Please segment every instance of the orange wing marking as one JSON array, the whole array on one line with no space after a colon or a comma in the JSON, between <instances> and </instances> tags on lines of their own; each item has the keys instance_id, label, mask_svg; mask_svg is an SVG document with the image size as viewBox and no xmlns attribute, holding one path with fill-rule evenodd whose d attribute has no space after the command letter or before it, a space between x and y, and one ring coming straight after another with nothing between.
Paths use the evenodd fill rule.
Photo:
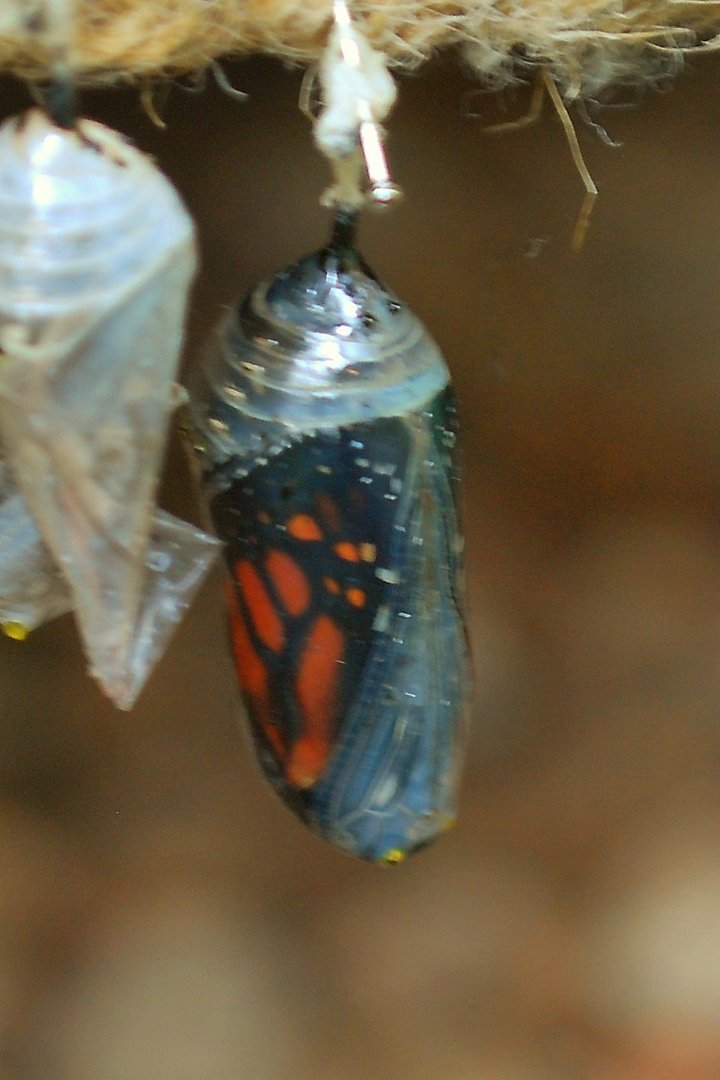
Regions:
<instances>
[{"instance_id":1,"label":"orange wing marking","mask_svg":"<svg viewBox=\"0 0 720 1080\"><path fill-rule=\"evenodd\" d=\"M339 595L340 591L340 587L337 581L330 577L323 577L323 583L325 587L331 594L335 595Z\"/></svg>"},{"instance_id":2,"label":"orange wing marking","mask_svg":"<svg viewBox=\"0 0 720 1080\"><path fill-rule=\"evenodd\" d=\"M357 608L363 608L365 605L367 600L367 596L364 590L356 587L351 587L346 590L346 598L351 605Z\"/></svg>"},{"instance_id":3,"label":"orange wing marking","mask_svg":"<svg viewBox=\"0 0 720 1080\"><path fill-rule=\"evenodd\" d=\"M342 559L349 562L359 562L361 557L358 547L353 543L345 541L341 541L334 545L334 552Z\"/></svg>"},{"instance_id":4,"label":"orange wing marking","mask_svg":"<svg viewBox=\"0 0 720 1080\"><path fill-rule=\"evenodd\" d=\"M306 541L314 541L321 540L323 535L321 530L316 520L311 516L307 514L296 514L287 521L286 526L287 532L296 539Z\"/></svg>"},{"instance_id":5,"label":"orange wing marking","mask_svg":"<svg viewBox=\"0 0 720 1080\"><path fill-rule=\"evenodd\" d=\"M322 615L317 618L309 633L304 651L300 661L296 683L296 695L303 721L303 733L292 748L286 768L286 777L291 784L299 788L309 788L319 779L330 755L335 731L340 663L344 653L344 638L342 632L328 616Z\"/></svg>"},{"instance_id":6,"label":"orange wing marking","mask_svg":"<svg viewBox=\"0 0 720 1080\"><path fill-rule=\"evenodd\" d=\"M301 615L307 608L310 602L310 587L306 577L297 562L285 553L273 548L268 554L265 563L267 572L288 614L295 616Z\"/></svg>"},{"instance_id":7,"label":"orange wing marking","mask_svg":"<svg viewBox=\"0 0 720 1080\"><path fill-rule=\"evenodd\" d=\"M259 725L279 758L284 761L286 754L282 737L277 726L273 723L269 693L267 669L253 647L244 619L239 607L234 586L231 582L226 582L227 601L230 617L230 626L235 663L238 679L249 700L250 707Z\"/></svg>"},{"instance_id":8,"label":"orange wing marking","mask_svg":"<svg viewBox=\"0 0 720 1080\"><path fill-rule=\"evenodd\" d=\"M285 635L282 623L269 594L255 567L248 560L239 560L235 568L237 577L255 632L264 645L276 653L281 651L285 642Z\"/></svg>"}]
</instances>

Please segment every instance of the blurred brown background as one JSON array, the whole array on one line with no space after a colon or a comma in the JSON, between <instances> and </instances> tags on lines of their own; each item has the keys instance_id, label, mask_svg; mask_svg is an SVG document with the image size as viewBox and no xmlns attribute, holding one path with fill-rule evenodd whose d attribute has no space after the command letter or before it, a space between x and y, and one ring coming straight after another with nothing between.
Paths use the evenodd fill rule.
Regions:
<instances>
[{"instance_id":1,"label":"blurred brown background","mask_svg":"<svg viewBox=\"0 0 720 1080\"><path fill-rule=\"evenodd\" d=\"M228 656L216 573L131 715L114 712L86 677L72 621L65 618L35 633L25 645L0 640L0 1080L616 1080L719 1080L720 1066L720 338L720 107L716 61L692 63L671 91L626 94L597 117L622 146L610 149L579 119L578 132L601 194L582 254L568 250L582 193L560 126L550 113L526 131L486 137L482 127L523 113L528 91L484 97L453 63L440 63L405 81L391 128L391 161L408 198L396 213L364 221L361 242L372 265L426 320L453 366L464 415L469 585L477 687L461 818L455 831L404 866L388 872L344 858L306 833L264 787L246 745ZM175 180L199 223L204 268L192 304L189 355L224 305L252 283L321 243L328 219L316 204L327 177L296 104L300 73L253 60L229 69L234 83L252 94L245 106L209 87L203 94L171 93L165 133L155 130L130 91L84 95L84 111L129 133ZM177 447L170 454L165 503L188 517L196 512ZM2 110L9 115L28 102L22 87L6 85Z\"/></svg>"}]
</instances>

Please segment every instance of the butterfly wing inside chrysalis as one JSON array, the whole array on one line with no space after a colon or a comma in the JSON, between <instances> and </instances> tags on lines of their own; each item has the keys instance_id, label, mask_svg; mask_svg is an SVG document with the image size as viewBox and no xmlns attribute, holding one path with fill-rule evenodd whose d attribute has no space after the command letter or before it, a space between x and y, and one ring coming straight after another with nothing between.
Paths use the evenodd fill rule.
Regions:
<instances>
[{"instance_id":1,"label":"butterfly wing inside chrysalis","mask_svg":"<svg viewBox=\"0 0 720 1080\"><path fill-rule=\"evenodd\" d=\"M204 465L215 526L226 543L231 634L238 678L246 701L261 769L284 800L314 830L343 849L373 861L394 862L431 840L454 820L469 665L460 594L459 539L454 459L454 406L443 359L420 323L379 284L354 253L331 248L292 267L245 300L236 319L226 329L195 395L194 432Z\"/></svg>"},{"instance_id":2,"label":"butterfly wing inside chrysalis","mask_svg":"<svg viewBox=\"0 0 720 1080\"><path fill-rule=\"evenodd\" d=\"M459 719L465 693L466 648L458 595L458 538L447 452L438 445L432 428L448 405L444 394L423 413L387 418L306 439L236 483L212 503L218 530L228 539L229 598L233 644L239 680L245 694L262 769L282 796L310 825L341 846L366 858L391 860L431 839L453 820L461 735Z\"/></svg>"},{"instance_id":3,"label":"butterfly wing inside chrysalis","mask_svg":"<svg viewBox=\"0 0 720 1080\"><path fill-rule=\"evenodd\" d=\"M464 743L463 710L467 689L467 649L459 591L459 536L453 496L452 464L447 451L433 436L440 431L444 439L452 433L444 424L451 405L449 390L421 414L403 418L411 439L410 455L391 530L392 541L385 567L379 568L382 589L367 660L328 769L313 792L312 815L342 846L375 859L392 862L433 839L455 820L459 762Z\"/></svg>"}]
</instances>

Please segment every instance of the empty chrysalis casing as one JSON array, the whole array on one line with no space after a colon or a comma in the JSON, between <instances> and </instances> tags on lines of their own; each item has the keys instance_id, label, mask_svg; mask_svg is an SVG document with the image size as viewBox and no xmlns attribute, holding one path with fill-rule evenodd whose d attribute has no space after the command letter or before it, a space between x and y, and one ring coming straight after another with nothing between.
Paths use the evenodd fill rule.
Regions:
<instances>
[{"instance_id":1,"label":"empty chrysalis casing","mask_svg":"<svg viewBox=\"0 0 720 1080\"><path fill-rule=\"evenodd\" d=\"M330 245L254 288L221 325L191 388L190 422L214 525L226 545L231 636L236 666L262 771L284 800L312 830L347 851L373 861L396 862L443 831L454 820L468 681L468 657L462 607L455 451L456 414L445 361L420 321L376 279L352 245L352 221L340 216Z\"/></svg>"},{"instance_id":2,"label":"empty chrysalis casing","mask_svg":"<svg viewBox=\"0 0 720 1080\"><path fill-rule=\"evenodd\" d=\"M217 540L186 522L157 509L153 516L147 549L144 556L142 603L134 627L132 646L126 658L123 698L116 695L115 702L119 707L130 707L172 634L191 602L220 546ZM34 628L73 609L74 599L71 586L58 568L42 538L25 499L15 487L0 459L0 633L23 641Z\"/></svg>"},{"instance_id":3,"label":"empty chrysalis casing","mask_svg":"<svg viewBox=\"0 0 720 1080\"><path fill-rule=\"evenodd\" d=\"M8 464L52 560L66 580L92 672L119 707L130 707L168 636L145 632L149 583L152 600L155 579L148 579L146 562L153 540L155 496L169 417L175 403L174 386L182 337L186 298L196 264L193 223L176 192L150 159L104 125L81 119L71 131L57 126L38 109L0 125L0 426ZM197 546L198 536L188 527L185 537L192 565L207 564L213 545ZM185 559L180 525L166 531L170 554Z\"/></svg>"}]
</instances>

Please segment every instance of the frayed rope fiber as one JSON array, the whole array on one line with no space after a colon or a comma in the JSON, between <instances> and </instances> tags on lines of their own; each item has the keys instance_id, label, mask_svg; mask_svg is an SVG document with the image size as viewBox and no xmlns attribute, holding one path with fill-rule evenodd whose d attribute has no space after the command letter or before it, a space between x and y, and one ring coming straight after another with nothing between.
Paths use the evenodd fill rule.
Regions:
<instances>
[{"instance_id":1,"label":"frayed rope fiber","mask_svg":"<svg viewBox=\"0 0 720 1080\"><path fill-rule=\"evenodd\" d=\"M642 77L661 60L681 55L687 48L716 46L715 35L720 29L720 0L509 0L459 0L422 4L407 0L361 0L351 8L369 42L399 66L416 67L442 46L460 46L467 61L492 85L512 81L519 68L541 65L551 70L568 95L590 93L616 81ZM317 62L327 41L332 15L331 0L74 0L71 31L66 38L66 62L79 82L102 83L176 75L201 70L218 57L262 52L300 63ZM24 78L42 79L50 76L58 54L49 46L42 25L43 0L2 0L0 7L0 68Z\"/></svg>"}]
</instances>

